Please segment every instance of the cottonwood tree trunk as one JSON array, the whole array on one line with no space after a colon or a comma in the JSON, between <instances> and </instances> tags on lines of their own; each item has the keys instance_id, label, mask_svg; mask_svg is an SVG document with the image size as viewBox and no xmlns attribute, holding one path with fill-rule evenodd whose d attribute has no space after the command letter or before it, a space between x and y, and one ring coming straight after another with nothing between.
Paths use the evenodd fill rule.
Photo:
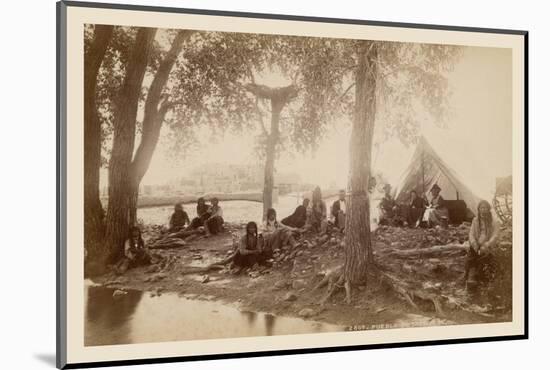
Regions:
<instances>
[{"instance_id":1,"label":"cottonwood tree trunk","mask_svg":"<svg viewBox=\"0 0 550 370\"><path fill-rule=\"evenodd\" d=\"M106 228L105 241L111 252L111 258L118 258L121 254L124 241L128 234L129 224L129 193L132 183L130 175L130 169L134 147L138 104L144 77L156 31L154 28L139 28L130 55L123 84L115 106L113 141L113 145L109 165L109 199L106 220Z\"/></svg>"},{"instance_id":2,"label":"cottonwood tree trunk","mask_svg":"<svg viewBox=\"0 0 550 370\"><path fill-rule=\"evenodd\" d=\"M270 132L267 138L266 151L266 159L264 171L263 205L263 218L265 219L267 214L267 210L273 207L274 170L274 166L276 153L276 146L279 140L279 124L281 112L286 102L273 99L271 101L271 121Z\"/></svg>"},{"instance_id":3,"label":"cottonwood tree trunk","mask_svg":"<svg viewBox=\"0 0 550 370\"><path fill-rule=\"evenodd\" d=\"M101 152L101 125L96 104L96 92L98 73L113 33L113 26L95 25L93 39L84 57L84 178L84 244L91 260L97 260L100 255L104 255L101 240L103 236L104 226L103 222L104 212L100 200L100 192L99 188L100 180Z\"/></svg>"},{"instance_id":4,"label":"cottonwood tree trunk","mask_svg":"<svg viewBox=\"0 0 550 370\"><path fill-rule=\"evenodd\" d=\"M266 148L266 158L264 170L263 207L263 220L266 219L267 210L273 206L273 194L276 146L279 141L280 135L280 128L279 128L281 112L288 103L297 96L298 91L294 85L278 88L271 88L264 85L252 84L247 84L246 89L258 98L262 99L269 100L271 104L271 123L269 133L261 121L262 128L264 133L267 137Z\"/></svg>"},{"instance_id":5,"label":"cottonwood tree trunk","mask_svg":"<svg viewBox=\"0 0 550 370\"><path fill-rule=\"evenodd\" d=\"M168 111L174 105L166 100L161 103L162 91L166 85L171 71L178 57L181 52L185 41L189 39L193 32L188 30L182 30L177 33L168 52L161 62L148 91L144 109L144 114L142 134L140 143L137 149L132 162L130 172L132 182L129 194L129 221L130 225L135 225L137 220L137 204L139 193L139 187L142 180L148 169L159 139L163 122Z\"/></svg>"},{"instance_id":6,"label":"cottonwood tree trunk","mask_svg":"<svg viewBox=\"0 0 550 370\"><path fill-rule=\"evenodd\" d=\"M355 109L350 144L350 172L348 185L350 193L348 201L346 220L345 249L344 278L347 284L356 284L365 281L368 267L372 259L372 249L370 235L370 223L368 189L368 182L370 178L372 139L375 121L376 107L376 71L377 46L375 42L364 41L357 47L358 65L356 73Z\"/></svg>"}]
</instances>

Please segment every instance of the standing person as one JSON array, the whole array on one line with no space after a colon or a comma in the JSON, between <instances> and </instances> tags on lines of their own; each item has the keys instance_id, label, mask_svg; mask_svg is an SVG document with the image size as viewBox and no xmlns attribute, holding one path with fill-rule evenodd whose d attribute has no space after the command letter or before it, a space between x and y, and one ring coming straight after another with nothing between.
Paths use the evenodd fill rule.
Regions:
<instances>
[{"instance_id":1,"label":"standing person","mask_svg":"<svg viewBox=\"0 0 550 370\"><path fill-rule=\"evenodd\" d=\"M331 215L334 221L334 225L341 231L343 231L345 227L346 203L346 193L343 189L339 191L339 197L333 204L331 208Z\"/></svg>"},{"instance_id":2,"label":"standing person","mask_svg":"<svg viewBox=\"0 0 550 370\"><path fill-rule=\"evenodd\" d=\"M208 205L206 203L204 198L200 196L197 200L197 204L196 209L197 213L197 217L194 218L187 229L196 229L201 226L204 226L204 222L210 217L210 209Z\"/></svg>"},{"instance_id":3,"label":"standing person","mask_svg":"<svg viewBox=\"0 0 550 370\"><path fill-rule=\"evenodd\" d=\"M174 207L174 211L170 218L169 225L169 231L172 232L180 231L190 224L190 221L187 213L185 212L181 203L177 203Z\"/></svg>"},{"instance_id":4,"label":"standing person","mask_svg":"<svg viewBox=\"0 0 550 370\"><path fill-rule=\"evenodd\" d=\"M311 212L309 216L308 225L308 229L312 229L323 234L326 232L327 224L327 208L325 203L322 198L322 195L320 187L316 187L312 194L312 201Z\"/></svg>"},{"instance_id":5,"label":"standing person","mask_svg":"<svg viewBox=\"0 0 550 370\"><path fill-rule=\"evenodd\" d=\"M210 216L205 222L206 230L207 235L215 235L223 231L223 223L224 225L223 212L221 206L219 206L219 199L215 197L211 199Z\"/></svg>"},{"instance_id":6,"label":"standing person","mask_svg":"<svg viewBox=\"0 0 550 370\"><path fill-rule=\"evenodd\" d=\"M391 184L385 184L383 188L384 192L384 196L379 204L380 213L379 222L380 225L384 225L393 224L394 219L396 215L397 205L391 194Z\"/></svg>"},{"instance_id":7,"label":"standing person","mask_svg":"<svg viewBox=\"0 0 550 370\"><path fill-rule=\"evenodd\" d=\"M414 227L418 226L419 221L422 217L424 211L425 205L425 201L423 198L419 197L416 191L412 190L410 193L410 199L407 212L407 222L409 227Z\"/></svg>"},{"instance_id":8,"label":"standing person","mask_svg":"<svg viewBox=\"0 0 550 370\"><path fill-rule=\"evenodd\" d=\"M293 214L283 219L281 223L287 226L297 228L301 228L305 226L307 219L307 209L309 205L310 201L308 198L304 198L302 204L297 207L296 208Z\"/></svg>"},{"instance_id":9,"label":"standing person","mask_svg":"<svg viewBox=\"0 0 550 370\"><path fill-rule=\"evenodd\" d=\"M441 189L436 182L430 190L431 195L431 199L428 206L425 210L422 220L426 222L428 227L433 227L438 226L446 227L448 224L449 215L448 210L445 206L445 202L444 198L440 195Z\"/></svg>"},{"instance_id":10,"label":"standing person","mask_svg":"<svg viewBox=\"0 0 550 370\"><path fill-rule=\"evenodd\" d=\"M469 242L470 246L465 266L464 282L468 285L475 286L481 271L485 265L489 263L492 258L491 250L497 243L499 234L500 226L498 222L491 212L491 206L485 199L479 202L477 209L477 214L472 221L469 236ZM470 281L470 269L474 269L474 273Z\"/></svg>"},{"instance_id":11,"label":"standing person","mask_svg":"<svg viewBox=\"0 0 550 370\"><path fill-rule=\"evenodd\" d=\"M151 264L152 259L148 251L142 238L140 227L135 226L130 228L129 235L124 244L124 257L115 268L116 274L124 274L129 268L133 268L139 266Z\"/></svg>"}]
</instances>

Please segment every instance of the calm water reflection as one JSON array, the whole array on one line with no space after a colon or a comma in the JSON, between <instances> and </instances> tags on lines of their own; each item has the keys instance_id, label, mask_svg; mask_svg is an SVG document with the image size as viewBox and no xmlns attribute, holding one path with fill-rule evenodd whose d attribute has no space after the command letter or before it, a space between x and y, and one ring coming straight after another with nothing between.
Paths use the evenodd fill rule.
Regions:
<instances>
[{"instance_id":1,"label":"calm water reflection","mask_svg":"<svg viewBox=\"0 0 550 370\"><path fill-rule=\"evenodd\" d=\"M173 294L151 297L147 292L129 291L126 295L115 298L112 297L113 289L96 286L87 286L85 328L85 346L157 342L202 339L294 334L341 331L342 327L293 318L279 317L269 314L238 310L232 307L214 302L192 300Z\"/></svg>"}]
</instances>

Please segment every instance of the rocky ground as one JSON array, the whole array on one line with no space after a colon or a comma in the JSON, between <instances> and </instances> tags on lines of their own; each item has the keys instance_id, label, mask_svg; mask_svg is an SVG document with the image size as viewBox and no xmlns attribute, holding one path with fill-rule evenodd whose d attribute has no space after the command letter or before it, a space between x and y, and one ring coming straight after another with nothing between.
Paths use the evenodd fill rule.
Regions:
<instances>
[{"instance_id":1,"label":"rocky ground","mask_svg":"<svg viewBox=\"0 0 550 370\"><path fill-rule=\"evenodd\" d=\"M373 235L375 260L379 273L369 278L367 285L354 288L351 305L344 303L344 289L337 286L335 292L324 304L320 304L326 293L326 287L314 289L326 276L335 275L344 260L343 235L333 229L324 235L302 235L300 248L276 250L272 268L253 268L236 275L227 268L200 273L200 268L222 260L233 253L236 241L244 231L244 224L227 224L225 233L207 238L198 235L183 243L159 244L163 230L161 226L144 226L144 237L148 245L162 245L163 249L152 249L161 262L154 265L131 269L123 277L110 273L94 280L98 283L120 289L135 289L150 292L153 296L172 291L190 298L216 300L237 305L246 310L268 312L283 316L301 316L313 320L363 329L387 327L423 326L507 321L511 320L511 262L512 234L509 228L502 228L500 245L492 252L495 256L495 267L486 272L487 280L477 294L467 294L462 281L469 228L468 224L441 229L408 229L382 226Z\"/></svg>"}]
</instances>

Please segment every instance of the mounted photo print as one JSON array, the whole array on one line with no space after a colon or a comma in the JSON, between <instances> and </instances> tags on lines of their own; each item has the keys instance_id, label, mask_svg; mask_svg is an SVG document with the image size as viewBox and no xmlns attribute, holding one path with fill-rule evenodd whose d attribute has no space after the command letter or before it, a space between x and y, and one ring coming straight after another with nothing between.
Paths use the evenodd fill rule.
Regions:
<instances>
[{"instance_id":1,"label":"mounted photo print","mask_svg":"<svg viewBox=\"0 0 550 370\"><path fill-rule=\"evenodd\" d=\"M60 2L58 6L58 138L57 363L59 368L153 363L527 338L527 31L474 28L107 4Z\"/></svg>"}]
</instances>

